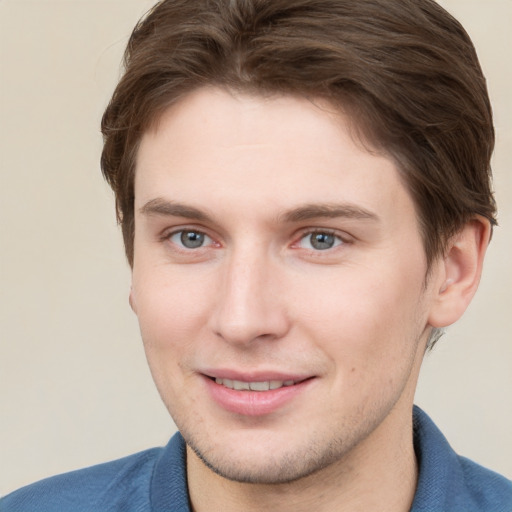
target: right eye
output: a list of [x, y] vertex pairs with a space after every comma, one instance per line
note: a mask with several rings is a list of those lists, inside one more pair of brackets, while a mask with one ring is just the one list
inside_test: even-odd
[[169, 236], [169, 240], [173, 243], [186, 249], [195, 249], [200, 248], [213, 243], [213, 240], [207, 235], [199, 231], [193, 230], [181, 230], [173, 233]]

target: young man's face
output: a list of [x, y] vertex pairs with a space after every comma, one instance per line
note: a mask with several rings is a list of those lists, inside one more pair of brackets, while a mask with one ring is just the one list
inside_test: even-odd
[[407, 435], [416, 380], [426, 341], [436, 273], [426, 281], [426, 261], [414, 206], [391, 159], [368, 151], [353, 141], [342, 117], [324, 104], [286, 96], [269, 98], [229, 94], [216, 88], [196, 91], [166, 112], [157, 127], [144, 136], [138, 155], [135, 188], [135, 253], [131, 302], [138, 317], [149, 364], [159, 392], [186, 441], [215, 471], [233, 480], [267, 483], [293, 480], [333, 463], [349, 463], [387, 444], [395, 446]]

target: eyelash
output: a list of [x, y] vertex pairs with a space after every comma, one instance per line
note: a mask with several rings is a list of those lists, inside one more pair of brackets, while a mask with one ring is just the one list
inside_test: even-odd
[[335, 238], [333, 247], [327, 247], [323, 249], [315, 248], [301, 248], [308, 250], [313, 253], [318, 253], [327, 252], [350, 242], [345, 237], [341, 236], [338, 232], [328, 229], [317, 229], [310, 229], [306, 231], [302, 232], [297, 240], [292, 246], [300, 248], [300, 243], [307, 238], [313, 235], [322, 235]]
[[[311, 229], [303, 231], [292, 245], [292, 248], [301, 248], [309, 251], [312, 253], [321, 253], [333, 250], [340, 246], [350, 243], [347, 239], [335, 231], [328, 229]], [[220, 247], [220, 244], [215, 242], [213, 238], [203, 231], [199, 229], [185, 227], [180, 229], [164, 233], [161, 239], [171, 243], [181, 251], [187, 252], [200, 250], [210, 246]], [[312, 245], [311, 240], [312, 235], [319, 235], [334, 238], [332, 247], [317, 248], [313, 247], [301, 247], [301, 242], [310, 236], [310, 245]], [[203, 242], [209, 239], [210, 243], [199, 245], [196, 247], [188, 247], [184, 245], [182, 236], [186, 233], [191, 233], [203, 238]], [[180, 235], [181, 241], [173, 241], [173, 237]], [[322, 241], [317, 242], [322, 243]]]
[[[218, 246], [219, 244], [215, 242], [213, 238], [203, 231], [199, 229], [185, 227], [183, 228], [164, 233], [160, 239], [165, 242], [169, 242], [178, 248], [179, 250], [188, 252], [203, 249], [209, 245], [213, 245]], [[210, 240], [210, 243], [196, 247], [186, 247], [183, 243], [183, 239], [181, 245], [179, 242], [171, 240], [176, 236], [179, 235], [183, 236], [186, 233], [192, 233], [199, 236], [204, 238]]]

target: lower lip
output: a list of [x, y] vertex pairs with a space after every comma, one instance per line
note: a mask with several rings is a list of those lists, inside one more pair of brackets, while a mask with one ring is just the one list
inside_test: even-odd
[[206, 384], [209, 392], [214, 401], [224, 409], [230, 412], [247, 416], [260, 416], [270, 414], [284, 406], [307, 388], [312, 383], [313, 379], [308, 379], [299, 383], [289, 386], [284, 386], [275, 390], [261, 391], [239, 391], [231, 389], [217, 383], [210, 378], [205, 377]]

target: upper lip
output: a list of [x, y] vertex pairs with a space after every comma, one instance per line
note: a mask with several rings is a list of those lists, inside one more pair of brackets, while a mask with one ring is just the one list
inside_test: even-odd
[[313, 375], [298, 373], [293, 373], [278, 371], [244, 371], [229, 369], [207, 369], [200, 372], [204, 375], [211, 378], [230, 379], [245, 382], [285, 381], [291, 381], [298, 382], [313, 377]]

